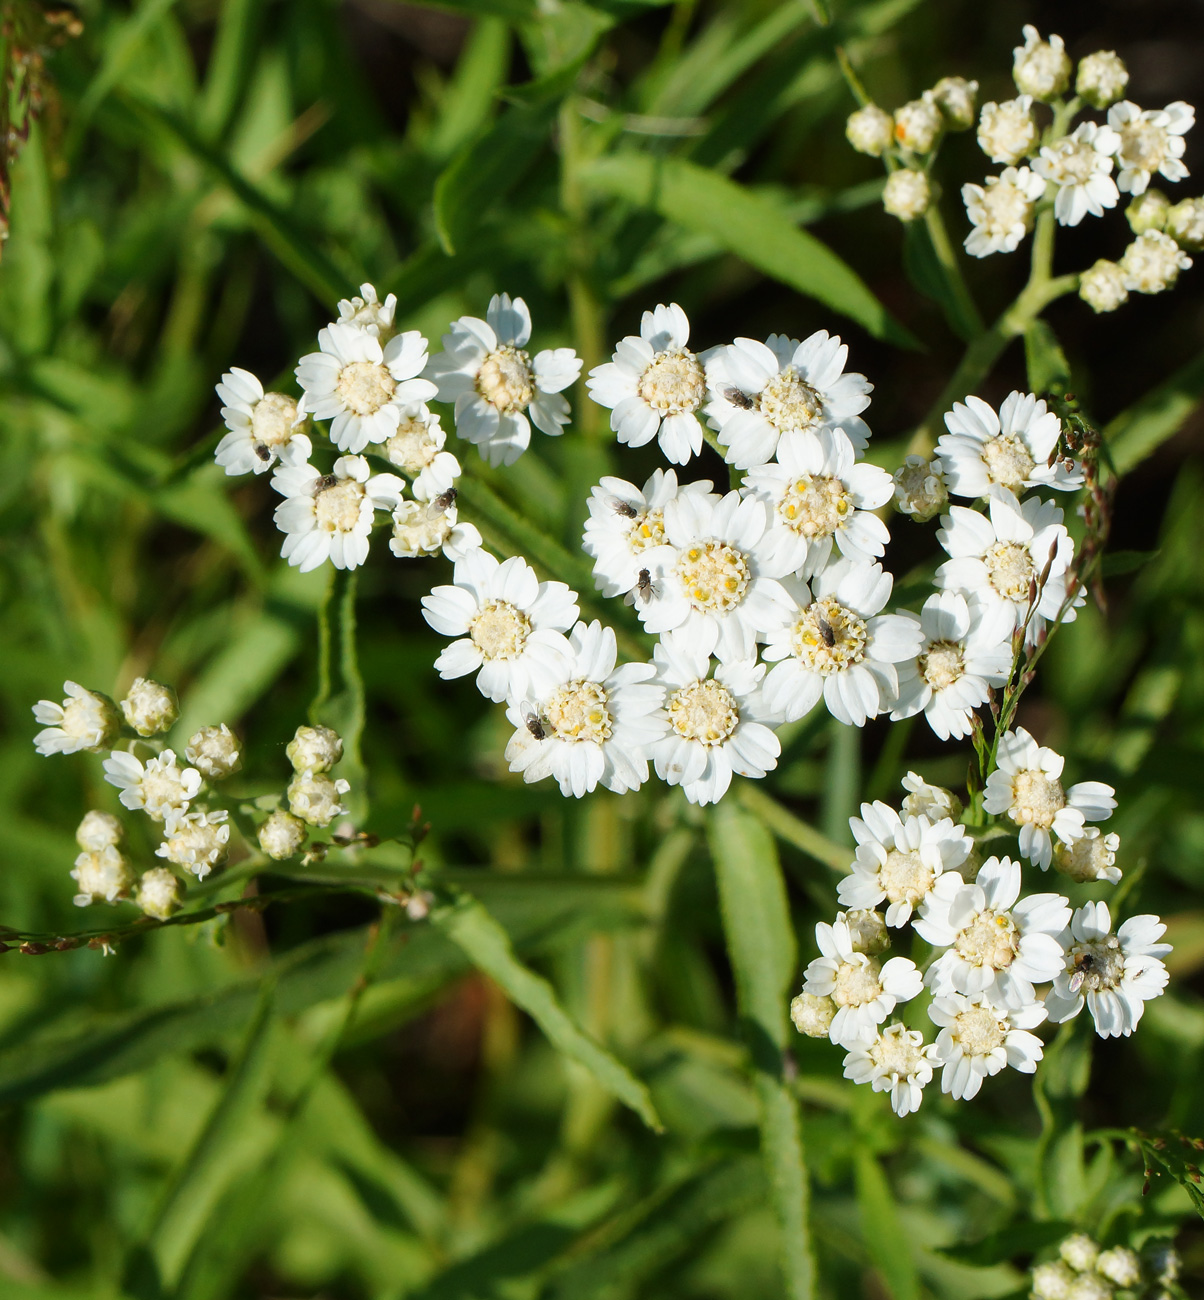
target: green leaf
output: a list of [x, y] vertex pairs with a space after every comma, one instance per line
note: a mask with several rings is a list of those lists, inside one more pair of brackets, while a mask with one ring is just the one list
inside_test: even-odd
[[1123, 476], [1151, 454], [1180, 429], [1204, 397], [1204, 353], [1202, 353], [1107, 424], [1105, 435], [1117, 473]]
[[1122, 550], [1107, 552], [1102, 558], [1101, 565], [1103, 577], [1114, 577], [1137, 571], [1153, 561], [1161, 554], [1160, 549], [1150, 551]]
[[516, 1004], [534, 1019], [557, 1050], [587, 1068], [601, 1087], [635, 1111], [648, 1126], [659, 1132], [662, 1127], [646, 1086], [616, 1058], [579, 1027], [562, 1007], [551, 985], [516, 958], [507, 932], [479, 901], [463, 893], [452, 904], [436, 910], [431, 916], [437, 927], [463, 949], [473, 963], [490, 976]]
[[919, 348], [918, 340], [885, 309], [853, 269], [815, 237], [796, 226], [777, 206], [730, 179], [684, 160], [633, 153], [599, 159], [582, 167], [581, 182], [598, 193], [613, 195], [654, 210], [679, 226], [711, 235], [726, 249], [765, 274], [859, 323], [871, 334], [902, 347]]
[[878, 1161], [870, 1151], [861, 1146], [855, 1156], [855, 1179], [863, 1242], [889, 1294], [896, 1300], [920, 1300], [920, 1287], [918, 1275], [906, 1232], [898, 1216], [896, 1198]]
[[1028, 325], [1024, 336], [1028, 386], [1030, 391], [1037, 394], [1050, 394], [1061, 396], [1068, 390], [1071, 380], [1070, 366], [1063, 350], [1051, 326], [1043, 318], [1036, 318]]
[[507, 25], [498, 18], [483, 18], [473, 30], [456, 65], [455, 72], [443, 96], [437, 121], [425, 143], [425, 150], [433, 159], [445, 159], [472, 139], [486, 124], [504, 80], [510, 53], [510, 34]]

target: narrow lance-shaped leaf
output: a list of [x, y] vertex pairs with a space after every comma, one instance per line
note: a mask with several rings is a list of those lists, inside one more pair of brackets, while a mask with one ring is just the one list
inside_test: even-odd
[[857, 1200], [861, 1218], [862, 1240], [881, 1278], [893, 1300], [919, 1300], [920, 1289], [917, 1271], [909, 1246], [906, 1232], [899, 1219], [895, 1197], [884, 1172], [875, 1156], [863, 1147], [857, 1151], [855, 1167]]

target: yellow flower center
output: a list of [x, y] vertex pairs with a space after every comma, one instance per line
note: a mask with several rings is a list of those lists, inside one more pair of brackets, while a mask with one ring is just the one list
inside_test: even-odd
[[998, 542], [990, 547], [984, 557], [990, 583], [997, 593], [1005, 599], [1020, 603], [1027, 600], [1031, 582], [1034, 576], [1034, 567], [1029, 550], [1023, 545], [1013, 542]]
[[693, 353], [683, 349], [658, 352], [645, 370], [638, 383], [638, 394], [649, 406], [663, 414], [689, 413], [695, 411], [704, 399], [706, 390], [705, 374]]
[[723, 744], [732, 734], [740, 721], [737, 701], [727, 688], [715, 680], [696, 681], [676, 691], [670, 699], [667, 708], [671, 725], [684, 739], [697, 741], [708, 747]]
[[390, 401], [396, 388], [396, 381], [385, 366], [376, 362], [358, 361], [344, 366], [340, 371], [336, 384], [336, 389], [347, 410], [359, 416], [371, 415]]
[[999, 970], [1009, 967], [1018, 952], [1018, 935], [1014, 924], [1007, 913], [985, 910], [977, 915], [973, 921], [957, 935], [954, 946], [961, 957], [971, 965]]
[[983, 446], [982, 455], [991, 481], [1012, 490], [1019, 487], [1027, 481], [1035, 467], [1035, 463], [1025, 443], [1019, 437], [1001, 434], [987, 441]]
[[1057, 814], [1066, 804], [1062, 784], [1036, 768], [1018, 772], [1012, 780], [1013, 803], [1008, 815], [1018, 824], [1031, 824], [1047, 830], [1052, 824]]
[[806, 667], [825, 676], [848, 668], [860, 662], [865, 656], [867, 637], [866, 623], [857, 614], [829, 596], [814, 602], [804, 610], [795, 625], [793, 633], [793, 651]]
[[960, 642], [938, 641], [932, 643], [926, 652], [919, 656], [919, 667], [922, 675], [933, 690], [944, 690], [962, 677], [964, 670], [964, 663], [962, 646]]
[[491, 601], [485, 605], [470, 624], [470, 636], [486, 660], [510, 660], [521, 654], [531, 627], [529, 620], [521, 610], [506, 601]]
[[725, 615], [740, 605], [747, 591], [751, 578], [747, 562], [740, 551], [724, 542], [710, 540], [695, 543], [681, 553], [677, 565], [677, 574], [687, 598], [695, 610]]
[[824, 405], [822, 395], [800, 376], [792, 364], [773, 377], [759, 395], [757, 400], [760, 413], [781, 433], [806, 430], [820, 423]]
[[835, 972], [833, 998], [838, 1006], [859, 1006], [872, 1002], [882, 994], [882, 987], [879, 978], [879, 966], [877, 961], [862, 954], [854, 954], [853, 960], [840, 963]]
[[809, 538], [830, 536], [845, 523], [854, 507], [850, 496], [840, 478], [824, 475], [811, 476], [803, 475], [790, 482], [776, 508], [782, 521], [801, 535]]
[[403, 416], [400, 420], [398, 430], [384, 445], [383, 452], [390, 462], [410, 474], [417, 474], [430, 465], [440, 449], [436, 439], [431, 436], [427, 422], [420, 417]]
[[534, 383], [528, 352], [506, 345], [488, 354], [483, 361], [476, 379], [476, 387], [479, 394], [503, 414], [524, 411], [534, 396]]
[[1146, 121], [1141, 120], [1123, 126], [1120, 131], [1121, 145], [1118, 158], [1124, 167], [1151, 172], [1156, 172], [1168, 155], [1169, 135], [1165, 128]]
[[297, 412], [295, 400], [287, 395], [276, 393], [268, 393], [253, 406], [250, 419], [252, 436], [258, 442], [270, 447], [283, 445], [290, 441]]
[[570, 742], [586, 741], [601, 744], [611, 736], [611, 719], [606, 691], [599, 683], [586, 680], [573, 680], [554, 693], [544, 708], [544, 719], [558, 738]]
[[987, 1006], [974, 1006], [960, 1013], [955, 1019], [951, 1028], [953, 1036], [966, 1054], [972, 1056], [987, 1055], [1005, 1042], [1006, 1022], [1001, 1024], [1000, 1015]]
[[878, 875], [879, 883], [889, 902], [907, 902], [914, 905], [927, 895], [935, 880], [935, 872], [923, 860], [919, 852], [893, 849], [887, 852], [886, 860], [879, 869]]
[[358, 525], [365, 493], [364, 485], [353, 479], [339, 479], [333, 485], [319, 488], [315, 500], [315, 518], [319, 528], [331, 533], [353, 531]]

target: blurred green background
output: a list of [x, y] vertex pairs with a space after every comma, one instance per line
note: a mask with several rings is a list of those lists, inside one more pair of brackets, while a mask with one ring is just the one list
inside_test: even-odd
[[[979, 79], [983, 98], [1005, 98], [1022, 22], [1061, 32], [1074, 56], [1115, 47], [1131, 66], [1130, 95], [1146, 107], [1196, 95], [1204, 56], [1204, 12], [1186, 0], [984, 5], [963, 0], [835, 0], [831, 27], [800, 1], [470, 0], [428, 8], [379, 0], [146, 0], [78, 5], [82, 32], [52, 42], [34, 4], [5, 3], [11, 119], [21, 128], [20, 80], [33, 78], [44, 111], [10, 172], [11, 232], [0, 261], [0, 922], [28, 931], [118, 925], [131, 909], [71, 907], [74, 824], [88, 807], [117, 808], [96, 757], [38, 758], [29, 706], [71, 679], [116, 694], [141, 672], [178, 687], [184, 711], [178, 734], [224, 719], [246, 739], [248, 783], [284, 780], [284, 746], [313, 695], [315, 621], [326, 578], [282, 566], [267, 480], [226, 480], [210, 461], [219, 421], [213, 383], [232, 364], [283, 386], [339, 298], [366, 279], [399, 296], [398, 321], [436, 341], [449, 321], [505, 289], [531, 304], [538, 346], [574, 344], [590, 366], [658, 300], [682, 303], [699, 346], [774, 331], [839, 330], [874, 385], [872, 458], [892, 468], [962, 353], [897, 225], [880, 212], [881, 168], [846, 147], [838, 44], [888, 109], [951, 73]], [[737, 1298], [789, 1295], [757, 1132], [761, 1077], [742, 1040], [704, 821], [665, 787], [574, 802], [504, 772], [505, 720], [466, 682], [441, 684], [418, 599], [451, 571], [444, 560], [400, 563], [378, 545], [360, 579], [360, 656], [368, 696], [365, 747], [375, 833], [401, 834], [416, 803], [432, 829], [421, 856], [482, 899], [572, 1015], [647, 1083], [665, 1131], [656, 1135], [569, 1062], [439, 930], [400, 923], [333, 1061], [323, 1057], [380, 908], [355, 893], [316, 896], [216, 924], [154, 932], [117, 950], [0, 956], [0, 1296], [78, 1298]], [[1063, 1034], [1038, 1087], [1011, 1073], [959, 1107], [930, 1092], [919, 1115], [897, 1122], [882, 1098], [841, 1081], [839, 1050], [793, 1035], [785, 1091], [800, 1103], [822, 1296], [962, 1298], [1026, 1294], [1026, 1262], [1072, 1224], [1125, 1244], [1176, 1236], [1188, 1287], [1204, 1288], [1204, 1234], [1180, 1183], [1157, 1173], [1143, 1199], [1143, 1159], [1107, 1133], [1132, 1127], [1204, 1135], [1204, 676], [1203, 302], [1198, 267], [1175, 290], [1097, 319], [1073, 296], [1049, 313], [1083, 408], [1125, 448], [1104, 613], [1090, 606], [1058, 638], [1020, 716], [1082, 776], [1116, 784], [1125, 911], [1156, 911], [1172, 922], [1174, 982], [1131, 1041], [1098, 1042], [1081, 1025]], [[791, 731], [767, 791], [838, 844], [861, 797], [897, 799], [904, 771], [961, 784], [969, 752], [880, 721], [855, 734], [813, 718]], [[461, 459], [526, 519], [576, 550], [588, 485], [608, 471], [641, 482], [656, 458], [617, 449], [578, 391], [572, 434], [492, 473], [461, 443]], [[923, 349], [907, 348], [815, 299], [806, 266], [779, 261], [723, 218], [746, 196], [777, 225], [806, 229], [846, 260]], [[835, 876], [784, 831], [780, 847], [799, 956], [788, 972], [790, 994], [835, 903]], [[1060, 240], [1059, 271], [1119, 255], [1129, 232], [1118, 212]], [[951, 137], [940, 166], [952, 235], [966, 233], [957, 188], [989, 170], [970, 135]], [[967, 268], [985, 316], [1002, 309], [1028, 273], [1023, 252]], [[931, 574], [935, 528], [896, 518], [889, 568]], [[1024, 347], [1015, 343], [980, 392], [993, 400], [1026, 383]], [[151, 866], [154, 842], [133, 824], [135, 860]], [[1204, 170], [1204, 150], [1189, 136], [1188, 167]], [[708, 450], [698, 473], [725, 474]]]

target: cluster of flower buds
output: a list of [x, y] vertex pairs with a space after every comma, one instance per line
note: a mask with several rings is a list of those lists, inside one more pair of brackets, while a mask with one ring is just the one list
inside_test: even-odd
[[284, 796], [288, 807], [275, 809], [258, 830], [259, 847], [272, 860], [284, 860], [297, 855], [304, 847], [310, 828], [324, 828], [348, 811], [339, 800], [351, 787], [345, 779], [331, 777], [330, 772], [343, 756], [343, 742], [339, 734], [327, 726], [299, 726], [286, 751], [294, 773]]
[[1147, 1297], [1151, 1300], [1172, 1300], [1178, 1292], [1179, 1260], [1174, 1248], [1162, 1246], [1148, 1257], [1144, 1267], [1137, 1253], [1125, 1245], [1103, 1249], [1091, 1236], [1077, 1232], [1059, 1243], [1057, 1258], [1036, 1264], [1031, 1273], [1031, 1300], [1111, 1300], [1118, 1291], [1129, 1297]]

